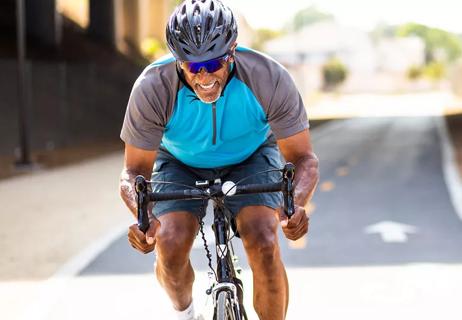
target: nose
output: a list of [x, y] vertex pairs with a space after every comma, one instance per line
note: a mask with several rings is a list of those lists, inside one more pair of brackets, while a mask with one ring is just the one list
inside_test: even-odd
[[200, 69], [198, 73], [199, 74], [208, 74], [208, 72], [206, 68], [204, 67], [200, 68]]
[[204, 81], [202, 80], [208, 79], [206, 78], [210, 75], [204, 67], [202, 67], [196, 75], [196, 76], [199, 81]]

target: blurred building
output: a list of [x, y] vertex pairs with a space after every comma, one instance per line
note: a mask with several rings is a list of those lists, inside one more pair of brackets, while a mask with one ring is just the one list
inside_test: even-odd
[[331, 58], [337, 58], [347, 67], [349, 74], [347, 81], [343, 87], [345, 91], [361, 91], [394, 90], [397, 82], [392, 79], [397, 76], [404, 77], [411, 66], [420, 65], [424, 62], [424, 45], [419, 38], [396, 38], [380, 40], [377, 44], [373, 42], [368, 33], [363, 31], [343, 26], [333, 21], [326, 21], [309, 25], [298, 31], [268, 42], [265, 47], [265, 51], [286, 66], [294, 77], [301, 91], [307, 93], [319, 90], [323, 87], [322, 66]]
[[[111, 16], [106, 23], [110, 24], [110, 28], [106, 28], [109, 34], [101, 34], [102, 37], [111, 42], [120, 51], [127, 54], [131, 54], [142, 51], [144, 43], [149, 40], [155, 40], [160, 44], [164, 43], [165, 33], [165, 27], [168, 17], [177, 1], [171, 0], [105, 0], [102, 2], [107, 2], [106, 11], [109, 10]], [[59, 11], [64, 15], [71, 19], [85, 29], [92, 29], [92, 16], [91, 11], [93, 2], [90, 0], [57, 0], [57, 6]]]
[[283, 64], [292, 65], [298, 65], [302, 64], [313, 65], [322, 65], [328, 60], [333, 57], [337, 57], [352, 70], [371, 71], [375, 70], [377, 62], [372, 43], [368, 35], [364, 32], [350, 28], [343, 27], [335, 22], [328, 21], [314, 24], [305, 27], [298, 31], [268, 42], [265, 47], [266, 51]]
[[402, 73], [406, 73], [411, 66], [422, 66], [425, 62], [425, 44], [419, 37], [403, 37], [399, 38], [386, 38], [379, 40], [376, 46], [377, 56], [377, 67], [378, 71]]
[[239, 45], [242, 45], [247, 47], [251, 47], [254, 40], [255, 35], [255, 31], [254, 30], [247, 21], [244, 15], [239, 11], [235, 9], [234, 8], [233, 12], [235, 16], [238, 23], [238, 37], [237, 41]]
[[[113, 36], [111, 38], [118, 50], [127, 54], [131, 54], [137, 51], [150, 50], [145, 48], [147, 43], [151, 43], [155, 42], [158, 44], [159, 56], [166, 52], [165, 41], [165, 28], [168, 18], [178, 1], [172, 0], [109, 0], [112, 4], [111, 10], [113, 11]], [[60, 12], [71, 19], [85, 29], [91, 28], [91, 20], [90, 18], [91, 0], [57, 0], [57, 7]], [[243, 15], [238, 12], [235, 12], [239, 27], [239, 35], [238, 42], [249, 47], [253, 39], [253, 31]]]
[[450, 79], [453, 92], [461, 98], [462, 98], [462, 59], [461, 59], [455, 63], [453, 67], [450, 71]]

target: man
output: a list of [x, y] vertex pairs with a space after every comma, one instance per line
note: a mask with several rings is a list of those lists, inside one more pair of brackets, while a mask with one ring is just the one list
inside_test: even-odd
[[[288, 304], [288, 281], [280, 256], [277, 233], [279, 223], [288, 239], [297, 240], [308, 232], [308, 220], [304, 207], [312, 196], [318, 181], [318, 161], [312, 150], [306, 113], [299, 94], [286, 70], [275, 61], [257, 52], [236, 46], [237, 26], [231, 10], [218, 0], [188, 0], [179, 5], [170, 17], [166, 31], [168, 46], [173, 55], [152, 64], [145, 69], [134, 85], [129, 101], [121, 135], [125, 145], [125, 161], [120, 180], [121, 196], [132, 213], [136, 216], [136, 198], [133, 179], [139, 174], [150, 178], [155, 162], [155, 178], [192, 185], [198, 180], [220, 178], [224, 181], [237, 181], [258, 171], [281, 167], [279, 149], [286, 160], [296, 164], [295, 187], [296, 212], [289, 221], [279, 210], [282, 197], [277, 193], [231, 197], [227, 204], [235, 219], [235, 223], [243, 243], [254, 278], [254, 307], [261, 320], [280, 320], [285, 318]], [[161, 285], [166, 291], [180, 319], [194, 319], [192, 297], [194, 273], [189, 260], [189, 254], [202, 217], [202, 200], [158, 202], [153, 208], [149, 229], [145, 235], [134, 225], [129, 228], [128, 238], [133, 247], [145, 254], [156, 249], [157, 257], [155, 273]], [[274, 182], [275, 175], [256, 175], [248, 183]], [[156, 191], [175, 190], [173, 185], [158, 185]]]

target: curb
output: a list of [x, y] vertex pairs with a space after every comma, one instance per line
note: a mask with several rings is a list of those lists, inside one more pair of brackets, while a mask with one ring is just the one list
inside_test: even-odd
[[441, 144], [441, 153], [443, 165], [443, 174], [448, 190], [451, 202], [459, 218], [462, 220], [462, 181], [456, 164], [454, 148], [448, 130], [444, 116], [436, 118], [436, 125]]

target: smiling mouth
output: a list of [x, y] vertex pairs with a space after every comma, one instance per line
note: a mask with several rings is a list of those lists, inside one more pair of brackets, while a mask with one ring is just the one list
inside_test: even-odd
[[205, 91], [209, 91], [213, 89], [217, 83], [219, 82], [215, 81], [209, 84], [197, 84], [195, 85], [201, 89], [201, 90]]

